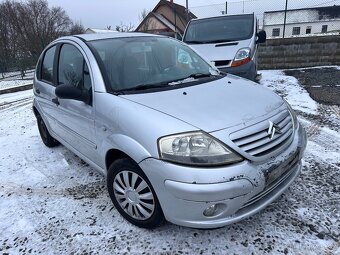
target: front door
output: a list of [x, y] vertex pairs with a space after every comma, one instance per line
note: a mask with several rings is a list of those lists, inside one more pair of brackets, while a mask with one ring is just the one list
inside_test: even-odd
[[90, 72], [83, 54], [75, 45], [65, 43], [61, 45], [60, 50], [58, 64], [57, 86], [62, 84], [66, 84], [74, 86], [81, 90], [88, 96], [89, 100], [86, 102], [68, 99], [58, 99], [56, 103], [58, 110], [57, 128], [56, 129], [57, 135], [63, 139], [71, 146], [93, 162], [96, 162], [97, 154], [97, 148], [95, 140], [95, 133], [94, 110], [92, 104], [92, 85]]

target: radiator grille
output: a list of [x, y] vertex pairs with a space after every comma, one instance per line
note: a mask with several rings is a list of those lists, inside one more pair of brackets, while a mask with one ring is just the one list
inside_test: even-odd
[[[253, 156], [257, 157], [264, 156], [270, 153], [279, 149], [291, 139], [293, 132], [293, 125], [292, 121], [291, 116], [287, 110], [285, 110], [270, 118], [269, 119], [233, 133], [230, 136], [231, 140], [240, 148], [245, 152]], [[270, 124], [270, 121], [278, 127], [273, 137], [271, 137], [271, 133], [268, 133]]]

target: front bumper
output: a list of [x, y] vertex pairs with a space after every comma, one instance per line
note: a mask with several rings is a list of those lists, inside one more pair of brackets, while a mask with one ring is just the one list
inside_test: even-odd
[[237, 76], [238, 76], [254, 81], [256, 80], [257, 72], [256, 68], [256, 64], [253, 60], [243, 65], [235, 67], [228, 67], [218, 68], [220, 71], [233, 74]]
[[[264, 208], [281, 195], [297, 177], [301, 169], [301, 159], [306, 146], [306, 137], [305, 132], [300, 125], [290, 146], [274, 159], [260, 164], [252, 162], [246, 160], [242, 162], [228, 166], [211, 168], [199, 168], [177, 165], [152, 158], [146, 159], [139, 164], [152, 184], [162, 208], [166, 219], [171, 222], [180, 225], [198, 228], [212, 228], [221, 227], [239, 221], [256, 213]], [[266, 183], [266, 174], [271, 171], [278, 171], [282, 173], [275, 181], [270, 184]], [[212, 205], [218, 205], [218, 209], [214, 216], [207, 217], [203, 213], [205, 209]], [[271, 170], [273, 165], [277, 166], [275, 169]]]

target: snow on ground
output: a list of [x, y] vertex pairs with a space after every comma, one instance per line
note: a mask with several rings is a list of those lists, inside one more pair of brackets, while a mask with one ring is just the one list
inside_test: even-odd
[[3, 90], [12, 88], [20, 86], [24, 86], [27, 85], [32, 84], [33, 74], [34, 76], [34, 70], [28, 70], [27, 72], [26, 70], [25, 76], [26, 77], [22, 78], [20, 72], [16, 72], [4, 73], [4, 77], [6, 78], [2, 78], [2, 74], [0, 74], [0, 90]]
[[308, 92], [301, 87], [298, 82], [296, 78], [291, 76], [287, 76], [281, 71], [272, 70], [268, 71], [264, 70], [259, 72], [262, 74], [261, 84], [266, 86], [270, 88], [276, 92], [287, 100], [288, 100], [292, 107], [296, 110], [304, 112], [311, 114], [317, 114], [317, 103], [309, 96]]
[[[339, 119], [330, 126], [320, 126], [311, 116], [318, 115], [319, 105], [313, 101], [292, 77], [288, 77], [279, 71], [262, 71], [262, 84], [282, 94], [297, 110], [312, 114], [299, 116], [299, 120], [306, 129], [309, 137], [302, 173], [295, 182], [282, 196], [263, 211], [241, 222], [222, 228], [210, 230], [201, 230], [182, 227], [168, 223], [155, 230], [140, 229], [126, 222], [114, 208], [107, 194], [105, 178], [99, 174], [63, 146], [51, 149], [44, 146], [40, 139], [31, 106], [32, 90], [2, 95], [0, 99], [0, 253], [19, 254], [120, 254], [125, 252], [135, 254], [267, 254], [340, 254], [339, 241], [340, 217], [339, 213], [340, 195], [340, 145], [339, 132], [334, 126], [340, 127]], [[330, 117], [322, 113], [319, 117], [326, 119]]]

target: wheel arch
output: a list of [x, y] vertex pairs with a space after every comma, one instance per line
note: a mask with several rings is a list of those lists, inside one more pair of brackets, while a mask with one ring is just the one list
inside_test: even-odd
[[102, 146], [104, 153], [101, 155], [105, 155], [105, 170], [107, 171], [112, 163], [117, 160], [123, 158], [128, 158], [132, 160], [137, 164], [144, 160], [144, 159], [152, 157], [148, 150], [134, 139], [128, 136], [120, 134], [115, 134], [104, 140], [104, 144]]

